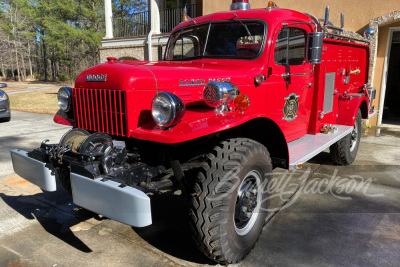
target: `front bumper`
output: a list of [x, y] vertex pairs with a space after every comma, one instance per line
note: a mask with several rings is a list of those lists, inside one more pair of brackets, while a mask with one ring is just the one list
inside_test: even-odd
[[[104, 179], [92, 179], [73, 173], [70, 174], [72, 188], [73, 202], [77, 205], [120, 222], [136, 227], [144, 227], [150, 225], [152, 222], [150, 199], [144, 192], [129, 186], [122, 187], [120, 183]], [[11, 154], [14, 171], [20, 176], [47, 191], [56, 191], [56, 182], [55, 177], [52, 173], [50, 164], [39, 161], [28, 156], [26, 151], [16, 149], [11, 151]]]
[[43, 189], [43, 190], [52, 192], [56, 190], [56, 182], [55, 177], [50, 170], [51, 166], [50, 165], [29, 157], [27, 152], [23, 150], [15, 149], [11, 151], [11, 155], [14, 171], [16, 173], [20, 176]]

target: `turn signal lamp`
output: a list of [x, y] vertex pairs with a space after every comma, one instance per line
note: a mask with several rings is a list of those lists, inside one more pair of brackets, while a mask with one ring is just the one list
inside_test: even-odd
[[235, 98], [234, 103], [236, 110], [240, 112], [245, 112], [243, 111], [247, 110], [250, 105], [250, 101], [248, 97], [246, 95], [240, 94]]

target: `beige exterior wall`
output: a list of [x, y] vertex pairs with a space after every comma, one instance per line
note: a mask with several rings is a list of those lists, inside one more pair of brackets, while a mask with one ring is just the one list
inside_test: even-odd
[[[400, 22], [396, 22], [379, 28], [379, 31], [377, 53], [375, 67], [375, 72], [373, 86], [377, 91], [376, 101], [375, 108], [378, 110], [381, 97], [381, 92], [382, 88], [381, 88], [384, 71], [385, 58], [387, 53], [388, 39], [389, 35], [389, 31], [391, 27], [400, 27]], [[376, 125], [377, 121], [377, 116], [369, 121], [371, 125]]]
[[[400, 0], [385, 0], [381, 1], [371, 0], [357, 0], [353, 1], [343, 0], [278, 0], [274, 2], [280, 7], [313, 14], [318, 18], [323, 18], [325, 13], [326, 6], [330, 6], [330, 20], [336, 25], [340, 25], [340, 13], [343, 12], [345, 17], [345, 29], [361, 33], [366, 27], [367, 29], [371, 18], [379, 17], [392, 12], [396, 10], [400, 10]], [[221, 11], [228, 11], [232, 0], [221, 0], [217, 1], [213, 0], [203, 0], [203, 13], [204, 15]], [[249, 0], [252, 9], [257, 8], [266, 8], [268, 1], [266, 0]]]

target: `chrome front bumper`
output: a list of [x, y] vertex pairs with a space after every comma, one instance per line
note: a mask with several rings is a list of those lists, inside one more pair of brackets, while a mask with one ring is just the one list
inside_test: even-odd
[[[136, 227], [144, 227], [152, 224], [150, 199], [144, 192], [129, 186], [121, 187], [119, 183], [113, 181], [98, 179], [94, 180], [74, 173], [70, 174], [72, 188], [73, 202], [77, 205], [94, 212], [123, 223]], [[28, 156], [26, 151], [16, 149], [11, 151], [11, 154], [14, 170], [18, 175], [47, 191], [56, 191], [56, 181], [54, 176], [49, 168], [49, 164], [33, 159]]]
[[143, 192], [130, 186], [120, 187], [120, 183], [108, 180], [103, 182], [101, 178], [94, 180], [71, 172], [71, 182], [72, 186], [73, 202], [77, 205], [120, 222], [137, 227], [144, 227], [152, 224], [150, 198]]

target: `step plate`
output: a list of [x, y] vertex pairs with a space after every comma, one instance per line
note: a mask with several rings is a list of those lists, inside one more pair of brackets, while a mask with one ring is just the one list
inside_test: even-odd
[[335, 143], [353, 131], [353, 126], [346, 126], [340, 125], [336, 127], [339, 129], [336, 133], [329, 133], [325, 134], [321, 133], [316, 135], [307, 135], [288, 144], [289, 152], [289, 169], [292, 170], [296, 168], [300, 164], [304, 163]]

